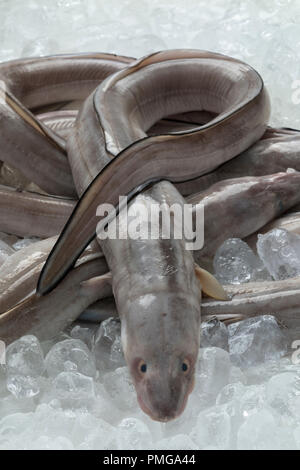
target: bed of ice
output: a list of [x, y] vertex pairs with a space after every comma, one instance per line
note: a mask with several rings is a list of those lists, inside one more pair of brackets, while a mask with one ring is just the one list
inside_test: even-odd
[[[8, 347], [5, 367], [0, 365], [0, 449], [294, 449], [300, 448], [300, 354], [291, 350], [287, 332], [268, 314], [225, 327], [216, 320], [202, 325], [202, 340], [195, 388], [184, 414], [177, 420], [164, 424], [152, 421], [140, 411], [124, 360], [120, 343], [120, 324], [115, 320], [108, 320], [100, 326], [77, 325], [53, 340], [42, 344], [33, 336], [26, 336]], [[219, 51], [243, 59], [258, 69], [270, 90], [273, 110], [272, 123], [279, 126], [300, 127], [300, 41], [299, 34], [300, 8], [298, 0], [215, 0], [209, 3], [203, 0], [109, 0], [1, 0], [0, 60], [36, 55], [81, 51], [103, 51], [138, 56], [160, 49], [192, 47]], [[266, 279], [280, 279], [300, 273], [300, 240], [284, 232], [261, 236], [258, 242], [258, 257], [239, 240], [230, 240], [219, 250], [215, 259], [215, 268], [221, 281], [235, 283]], [[0, 263], [15, 250], [36, 240], [10, 240], [11, 250], [0, 244]], [[229, 269], [235, 259], [234, 270]], [[9, 240], [1, 235], [5, 243]]]

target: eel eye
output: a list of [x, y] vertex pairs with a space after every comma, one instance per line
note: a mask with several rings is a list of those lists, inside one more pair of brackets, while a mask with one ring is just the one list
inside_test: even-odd
[[140, 370], [142, 373], [146, 373], [147, 369], [147, 365], [145, 363], [141, 363], [140, 366]]
[[189, 371], [189, 363], [186, 359], [182, 364], [181, 367], [183, 372], [185, 373]]

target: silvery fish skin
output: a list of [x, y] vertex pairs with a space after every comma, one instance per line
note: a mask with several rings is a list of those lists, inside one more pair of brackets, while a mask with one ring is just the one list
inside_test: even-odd
[[[148, 178], [167, 176], [166, 171], [174, 170], [174, 178], [194, 175], [196, 162], [200, 173], [207, 169], [207, 160], [196, 158], [197, 147], [202, 145], [204, 154], [210, 157], [209, 167], [217, 166], [218, 162], [233, 156], [263, 134], [269, 112], [269, 103], [260, 79], [253, 70], [242, 64], [222, 56], [195, 51], [171, 51], [166, 53], [153, 54], [104, 82], [84, 103], [67, 144], [69, 159], [78, 193], [82, 192], [96, 175], [114, 156], [118, 155], [103, 171], [92, 190], [88, 189], [83, 198], [83, 212], [88, 213], [89, 220], [85, 228], [93, 234], [93, 219], [96, 208], [93, 203], [107, 202], [114, 202], [118, 194], [126, 194]], [[195, 275], [192, 254], [185, 251], [185, 240], [174, 240], [107, 240], [100, 242], [112, 273], [113, 287], [122, 321], [122, 345], [142, 409], [154, 419], [162, 421], [173, 419], [183, 411], [194, 381], [194, 372], [199, 346], [200, 308], [201, 292]], [[189, 106], [195, 106], [195, 97], [184, 93], [181, 100], [170, 99], [170, 77], [175, 77], [171, 88], [183, 83], [182, 79], [188, 65], [191, 78], [190, 88], [195, 87], [200, 77], [209, 82], [212, 87], [222, 86], [224, 91], [230, 87], [232, 101], [225, 110], [221, 107], [221, 100], [212, 101], [210, 105], [221, 112], [221, 117], [214, 120], [208, 129], [197, 128], [195, 133], [188, 131], [139, 140], [146, 135], [144, 131], [165, 115], [188, 111]], [[184, 204], [183, 199], [169, 182], [162, 182], [136, 198], [133, 205], [139, 201], [146, 205], [152, 201]], [[143, 83], [143, 96], [138, 96], [142, 103], [146, 96], [158, 93], [164, 103], [156, 102], [138, 116], [132, 113], [137, 103], [131, 102], [133, 94], [123, 91], [129, 89], [137, 92]], [[219, 139], [231, 130], [231, 154], [224, 155], [224, 145], [214, 143], [214, 149], [209, 145], [209, 135], [214, 125], [219, 128]], [[66, 244], [67, 258], [63, 252], [63, 265], [71, 259], [76, 259], [76, 240], [69, 238], [71, 245]], [[185, 168], [179, 157], [180, 150], [192, 155]], [[248, 83], [241, 93], [233, 85], [242, 78]], [[81, 221], [76, 221], [73, 234], [82, 236]], [[205, 105], [206, 94], [198, 95], [198, 106]], [[41, 276], [38, 291], [43, 292], [45, 277]], [[157, 174], [153, 174], [153, 158], [157, 164]], [[63, 233], [63, 243], [67, 232], [71, 233], [69, 224]], [[78, 217], [78, 205], [70, 222]], [[247, 114], [247, 133], [242, 131]], [[178, 161], [173, 162], [171, 155], [178, 155]], [[238, 127], [240, 138], [235, 136]], [[83, 236], [84, 243], [90, 237]], [[119, 112], [110, 114], [115, 109]]]
[[16, 99], [22, 102], [25, 107], [35, 112], [42, 108], [50, 107], [54, 105], [77, 101], [85, 99], [105, 78], [131, 63], [133, 59], [128, 57], [105, 53], [79, 53], [75, 54], [62, 54], [43, 57], [13, 60], [0, 64], [0, 74], [1, 80], [4, 80], [8, 91], [14, 95]]
[[[237, 285], [228, 285], [223, 287], [231, 300], [221, 301], [203, 297], [201, 305], [201, 313], [202, 321], [207, 321], [211, 319], [216, 318], [226, 323], [230, 323], [243, 320], [260, 315], [272, 314], [282, 326], [287, 328], [288, 334], [291, 341], [299, 339], [300, 329], [299, 309], [300, 295], [300, 278], [294, 278], [281, 281], [261, 282], [256, 282]], [[91, 309], [87, 309], [78, 320], [88, 321], [97, 323], [104, 319], [103, 312], [109, 305], [109, 316], [117, 315], [116, 307], [114, 308], [114, 301], [112, 297], [107, 297], [105, 301], [99, 300]]]
[[[170, 239], [161, 239], [161, 225], [158, 220], [159, 239], [106, 239], [101, 241], [101, 245], [112, 274], [113, 291], [121, 321], [121, 334], [124, 353], [135, 387], [139, 403], [143, 411], [157, 421], [167, 421], [175, 418], [182, 413], [194, 384], [194, 373], [199, 349], [200, 327], [200, 311], [201, 291], [199, 283], [194, 273], [194, 263], [192, 252], [186, 250], [184, 237], [177, 240], [172, 232]], [[184, 201], [172, 184], [163, 181], [136, 197], [129, 208], [132, 212], [137, 211], [139, 206], [150, 208], [152, 204], [164, 203], [170, 206], [175, 203], [183, 207]], [[126, 233], [126, 214], [122, 210], [117, 219], [117, 226], [122, 233]], [[143, 229], [142, 219], [137, 218], [135, 224], [138, 233]]]
[[[203, 250], [194, 253], [198, 263], [210, 268], [212, 259], [216, 249], [226, 238], [235, 237], [242, 237], [259, 227], [258, 231], [262, 233], [276, 226], [289, 230], [298, 231], [300, 224], [299, 214], [290, 214], [265, 226], [266, 221], [271, 220], [296, 202], [299, 197], [299, 173], [280, 173], [272, 176], [253, 178], [248, 177], [225, 181], [213, 186], [204, 193], [188, 198], [187, 202], [192, 203], [196, 206], [200, 202], [204, 203], [205, 213], [204, 223], [205, 233], [205, 245]], [[13, 306], [16, 302], [24, 298], [33, 291], [43, 263], [47, 257], [54, 243], [55, 239], [49, 242], [45, 241], [37, 243], [33, 246], [25, 249], [24, 255], [19, 252], [7, 261], [7, 268], [2, 268], [5, 283], [1, 290], [6, 292], [1, 298], [1, 311]], [[43, 250], [44, 256], [37, 259], [38, 264], [33, 264], [32, 270], [23, 273], [22, 284], [18, 283], [11, 277], [11, 273], [18, 271], [18, 262], [23, 266], [31, 263], [31, 259], [35, 259], [43, 244], [47, 249]], [[53, 206], [56, 210], [61, 200], [55, 198]], [[134, 265], [131, 259], [131, 270]], [[150, 259], [153, 252], [149, 251]], [[138, 273], [140, 268], [139, 263], [137, 267]]]
[[[76, 186], [79, 194], [90, 184], [83, 197], [77, 205], [69, 221], [51, 254], [42, 273], [38, 287], [40, 293], [45, 293], [55, 286], [71, 267], [88, 242], [94, 237], [97, 220], [95, 216], [97, 207], [103, 202], [117, 205], [119, 195], [136, 194], [146, 182], [167, 179], [173, 182], [187, 180], [210, 171], [243, 151], [260, 138], [265, 131], [270, 110], [268, 97], [260, 77], [252, 68], [241, 62], [221, 55], [201, 51], [179, 50], [156, 53], [141, 60], [106, 79], [84, 103], [78, 117], [75, 130], [68, 140], [68, 154]], [[209, 108], [215, 112], [219, 112], [218, 116], [207, 124], [194, 130], [147, 138], [145, 131], [164, 116], [189, 111], [197, 106], [200, 110]], [[200, 83], [220, 92], [217, 97], [212, 97], [202, 90]], [[150, 100], [150, 106], [142, 106], [145, 99], [152, 97], [159, 92], [160, 100]], [[195, 92], [184, 93], [188, 86]], [[226, 106], [222, 97], [227, 93]], [[99, 176], [89, 183], [100, 170]], [[126, 93], [130, 89], [134, 94]], [[76, 242], [73, 235], [76, 231]]]
[[37, 118], [62, 138], [67, 140], [74, 127], [76, 119], [78, 115], [78, 111], [74, 110], [57, 110], [55, 111], [47, 112], [37, 115]]
[[[213, 118], [210, 113], [202, 112], [191, 112], [167, 117], [155, 124], [146, 132], [148, 136], [185, 130], [190, 130], [194, 128], [207, 123], [209, 119]], [[79, 103], [71, 102], [68, 107], [73, 107], [75, 108], [65, 109], [65, 107], [43, 113], [35, 116], [48, 127], [62, 138], [67, 140], [73, 130], [78, 113], [76, 109]]]
[[[71, 166], [79, 194], [111, 157], [118, 156], [102, 173], [96, 189], [97, 197], [99, 188], [104, 192], [109, 180], [109, 195], [114, 206], [120, 193], [126, 194], [149, 179], [153, 180], [169, 178], [175, 182], [195, 177], [195, 167], [198, 174], [203, 174], [236, 155], [249, 146], [263, 134], [269, 114], [269, 102], [260, 77], [251, 68], [240, 62], [219, 55], [196, 51], [171, 51], [151, 55], [110, 78], [84, 104], [76, 125], [75, 131], [68, 144]], [[127, 326], [130, 315], [126, 313], [123, 341], [125, 351], [143, 409], [155, 419], [164, 421], [175, 417], [182, 411], [193, 382], [193, 365], [197, 356], [199, 343], [200, 301], [200, 290], [196, 281], [192, 257], [185, 254], [181, 245], [177, 241], [171, 248], [168, 240], [166, 249], [174, 253], [174, 260], [182, 259], [181, 278], [177, 272], [169, 285], [166, 277], [168, 292], [172, 294], [172, 284], [178, 294], [179, 278], [190, 279], [191, 298], [184, 292], [184, 302], [189, 302], [190, 318], [183, 322], [184, 336], [177, 330], [180, 338], [169, 337], [170, 352], [165, 356], [168, 363], [168, 386], [157, 383], [157, 374], [151, 377], [151, 372], [164, 367], [155, 360], [155, 352], [149, 343], [148, 356], [155, 366], [145, 380], [134, 374], [144, 373], [136, 362], [139, 343], [133, 341], [134, 346], [127, 352], [126, 341], [134, 335], [133, 325]], [[146, 130], [166, 114], [170, 115], [189, 111], [195, 104], [195, 98], [200, 109], [210, 108], [217, 116], [207, 125], [167, 135], [146, 138]], [[34, 130], [51, 137], [56, 144], [64, 149], [64, 141], [32, 116], [7, 92], [6, 103], [16, 113], [21, 124], [30, 124]], [[155, 295], [158, 311], [156, 316], [157, 322], [165, 315], [167, 324], [176, 323], [186, 308], [179, 300], [169, 305], [166, 301], [165, 296]], [[70, 245], [70, 268], [84, 247], [90, 239], [79, 230]], [[151, 196], [158, 200], [168, 198], [175, 201], [180, 195], [166, 182], [151, 189]], [[209, 98], [197, 88], [201, 80], [214, 90], [219, 89], [220, 97]], [[147, 110], [143, 108], [143, 96], [139, 93], [140, 85], [149, 97], [159, 93], [162, 101], [148, 101]], [[162, 241], [154, 246], [150, 253], [158, 252], [159, 269], [165, 270], [161, 256], [163, 245]], [[172, 383], [172, 373], [179, 370], [180, 364], [186, 366]], [[186, 63], [189, 68], [190, 90], [186, 89]], [[138, 102], [132, 101], [132, 95], [122, 91], [127, 88], [134, 91]], [[88, 119], [88, 129], [80, 128], [86, 112]], [[187, 356], [178, 358], [174, 352], [180, 347]], [[89, 198], [85, 195], [84, 201], [89, 211], [93, 210]], [[186, 167], [182, 166], [182, 152], [187, 152]], [[111, 110], [116, 110], [115, 99], [121, 106], [121, 111], [110, 114]], [[187, 327], [188, 321], [193, 321], [195, 328]], [[138, 262], [136, 262], [131, 273], [137, 272]], [[170, 389], [173, 389], [174, 401], [170, 400]], [[229, 98], [225, 107], [223, 99], [225, 94]], [[203, 154], [202, 159], [198, 158], [199, 146]], [[183, 345], [183, 338], [188, 338], [188, 346]], [[142, 338], [144, 330], [140, 324], [139, 332]], [[169, 95], [170, 77], [173, 94]], [[153, 157], [158, 164], [156, 170], [153, 166]], [[97, 132], [93, 134], [93, 124], [97, 127]], [[96, 203], [95, 193], [89, 193]], [[181, 87], [180, 94], [177, 88], [178, 82]], [[137, 321], [133, 307], [132, 316]], [[77, 154], [80, 147], [81, 152], [80, 159]], [[94, 231], [90, 224], [86, 229]], [[88, 155], [82, 151], [86, 146]], [[44, 107], [51, 103], [43, 102]], [[119, 129], [116, 136], [114, 128]], [[146, 314], [148, 305], [144, 305]], [[34, 99], [29, 106], [34, 106]], [[9, 317], [13, 318], [11, 311]]]
[[1, 139], [1, 160], [20, 170], [31, 181], [35, 183], [48, 193], [72, 197], [76, 195], [65, 149], [65, 141], [35, 117], [33, 113], [39, 106], [44, 109], [56, 103], [62, 103], [86, 97], [99, 83], [112, 73], [120, 70], [133, 59], [106, 54], [96, 54], [73, 54], [53, 56], [43, 58], [23, 59], [0, 64], [1, 97], [0, 101]]
[[106, 275], [98, 275], [107, 271], [107, 267], [104, 259], [100, 257], [96, 258], [95, 257], [82, 263], [72, 270], [57, 289], [53, 290], [49, 296], [41, 297], [35, 293], [30, 296], [17, 305], [6, 311], [0, 315], [0, 339], [4, 341], [8, 344], [25, 334], [32, 334], [37, 336], [40, 340], [51, 339], [73, 322], [89, 305], [102, 298], [106, 298], [111, 289], [111, 277]]
[[203, 249], [194, 252], [195, 262], [211, 271], [213, 258], [217, 249], [226, 239], [234, 237], [243, 238], [260, 229], [266, 224], [282, 214], [299, 202], [300, 194], [300, 172], [285, 172], [266, 176], [254, 177], [244, 177], [226, 180], [217, 183], [205, 191], [187, 198], [187, 202], [194, 204], [196, 209], [198, 202], [204, 205], [204, 227], [205, 237]]
[[2, 165], [1, 163], [0, 179], [0, 183], [1, 185], [13, 187], [21, 190], [26, 188], [30, 183], [30, 182], [22, 173], [22, 172], [5, 163], [3, 163]]
[[[277, 217], [299, 202], [300, 194], [298, 190], [299, 178], [299, 172], [286, 173], [257, 177], [245, 177], [226, 180], [211, 186], [207, 191], [187, 197], [186, 202], [194, 205], [193, 216], [195, 225], [196, 208], [199, 203], [203, 204], [205, 212], [204, 224], [205, 240], [205, 247], [200, 251], [194, 252], [196, 261], [202, 266], [211, 269], [213, 256], [219, 245], [225, 240], [232, 237], [245, 238], [253, 247], [256, 242], [257, 232], [264, 233], [276, 227], [300, 233], [300, 220], [299, 213], [286, 215], [277, 221]], [[0, 214], [7, 215], [1, 219], [0, 230], [16, 233], [21, 236], [29, 235], [43, 237], [58, 233], [60, 227], [65, 223], [75, 204], [72, 200], [44, 196], [23, 192], [14, 192], [8, 188], [2, 189], [0, 186], [0, 194], [3, 198], [0, 202]], [[34, 211], [34, 221], [29, 222], [32, 203]], [[14, 207], [13, 212], [5, 210], [9, 206]]]
[[37, 280], [42, 266], [57, 238], [58, 237], [51, 237], [51, 238], [32, 244], [12, 254], [1, 267], [0, 272], [0, 313], [4, 312], [32, 293], [35, 289]]
[[[0, 271], [0, 314], [4, 313], [8, 310], [12, 308], [21, 301], [33, 294], [36, 289], [36, 283], [41, 271], [43, 265], [57, 238], [58, 237], [50, 237], [50, 238], [34, 243], [12, 254], [2, 265]], [[79, 259], [76, 266], [80, 266], [81, 264], [94, 259], [101, 259], [101, 273], [108, 272], [107, 264], [102, 253], [99, 252], [98, 246], [94, 246], [90, 245], [84, 252]], [[59, 304], [56, 304], [59, 312], [60, 310]]]
[[208, 189], [211, 185], [223, 180], [248, 176], [261, 176], [275, 173], [285, 171], [290, 168], [300, 171], [300, 132], [297, 130], [291, 130], [283, 128], [273, 128], [269, 127], [262, 138], [248, 149], [230, 161], [225, 163], [212, 172], [194, 180], [186, 183], [178, 184], [177, 187], [182, 194], [187, 195], [200, 191]]
[[257, 282], [233, 286], [224, 286], [231, 300], [226, 302], [209, 299], [203, 299], [202, 306], [202, 313], [207, 318], [211, 318], [215, 316], [221, 320], [223, 318], [231, 322], [237, 319], [242, 320], [254, 316], [268, 314], [274, 315], [279, 322], [288, 329], [288, 333], [291, 341], [299, 339], [300, 327], [299, 313], [300, 291], [300, 277], [281, 281]]
[[75, 204], [74, 200], [48, 196], [32, 192], [16, 190], [9, 187], [0, 185], [0, 230], [8, 233], [12, 233], [21, 237], [27, 237], [34, 236], [42, 238], [47, 238], [55, 235], [60, 232], [73, 209]]
[[2, 97], [0, 101], [1, 137], [1, 159], [6, 163], [20, 170], [26, 178], [40, 186], [44, 190], [49, 193], [68, 196], [75, 196], [74, 188], [63, 143], [47, 128], [40, 123], [30, 112], [7, 91], [2, 93]]
[[[97, 301], [86, 308], [77, 319], [79, 323], [81, 322], [89, 324], [98, 324], [107, 319], [113, 317], [118, 317], [118, 313], [116, 308], [115, 301], [113, 295], [106, 298], [98, 301]], [[109, 293], [112, 295], [112, 292]]]
[[8, 257], [15, 253], [15, 250], [8, 244], [0, 238], [0, 267], [6, 261], [7, 257]]

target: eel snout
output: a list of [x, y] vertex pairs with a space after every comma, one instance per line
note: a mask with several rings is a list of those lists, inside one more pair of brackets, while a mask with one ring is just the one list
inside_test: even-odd
[[142, 410], [154, 420], [162, 422], [168, 422], [180, 416], [185, 409], [189, 396], [193, 389], [194, 385], [195, 363], [198, 357], [184, 356], [176, 357], [172, 356], [162, 355], [162, 359], [158, 363], [139, 359], [133, 360], [130, 366], [139, 404]]

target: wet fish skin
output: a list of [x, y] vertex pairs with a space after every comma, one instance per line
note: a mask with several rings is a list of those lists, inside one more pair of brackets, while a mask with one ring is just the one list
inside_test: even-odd
[[[33, 294], [36, 289], [36, 283], [41, 271], [43, 264], [55, 242], [58, 237], [50, 237], [50, 238], [34, 243], [14, 253], [5, 261], [0, 270], [0, 314], [4, 313], [26, 298]], [[108, 268], [102, 253], [99, 251], [98, 246], [89, 246], [81, 256], [75, 266], [80, 266], [81, 264], [94, 259], [101, 259], [103, 265], [101, 272], [107, 272]], [[59, 305], [57, 307], [59, 311]]]
[[[66, 250], [61, 252], [59, 262], [66, 272], [95, 230], [93, 223], [97, 206], [102, 202], [116, 203], [119, 194], [126, 194], [149, 179], [187, 179], [194, 176], [195, 168], [201, 174], [240, 152], [263, 134], [269, 113], [269, 102], [261, 81], [254, 71], [243, 64], [216, 54], [196, 51], [170, 51], [151, 55], [107, 79], [83, 104], [67, 144], [69, 159], [76, 187], [80, 196], [97, 174], [105, 166], [95, 183], [91, 185], [74, 211], [69, 224], [64, 230], [62, 239]], [[199, 347], [200, 303], [200, 291], [196, 278], [191, 253], [187, 254], [183, 248], [183, 242], [171, 239], [142, 242], [112, 240], [100, 242], [111, 269], [115, 294], [122, 321], [122, 344], [142, 409], [154, 419], [164, 421], [175, 418], [182, 412], [193, 385], [194, 370]], [[146, 130], [165, 115], [189, 111], [190, 106], [205, 106], [208, 94], [196, 90], [200, 77], [214, 89], [230, 90], [231, 102], [222, 108], [221, 99], [211, 98], [210, 108], [221, 113], [211, 123], [196, 130], [147, 138]], [[164, 182], [153, 186], [142, 198], [153, 198], [158, 201], [177, 201], [180, 196], [170, 183]], [[44, 285], [50, 282], [53, 264], [49, 263], [40, 279], [38, 291], [45, 294]], [[153, 96], [155, 91], [162, 101], [148, 99], [147, 111], [143, 107], [144, 98]], [[187, 93], [186, 67], [189, 67], [190, 87], [195, 93]], [[247, 83], [247, 92], [239, 87], [241, 74]], [[177, 98], [170, 100], [170, 88]], [[189, 285], [189, 291], [182, 292], [183, 285]], [[182, 96], [175, 87], [183, 86]], [[68, 240], [68, 234], [73, 232], [76, 236]], [[203, 157], [199, 159], [199, 147], [203, 152]], [[230, 152], [226, 153], [226, 144], [230, 145]], [[60, 279], [54, 275], [54, 284]], [[142, 364], [148, 371], [140, 370]], [[247, 133], [244, 127], [247, 119]], [[131, 299], [130, 305], [125, 301]], [[155, 276], [159, 281], [157, 286]]]
[[[132, 196], [141, 190], [141, 185], [150, 180], [154, 182], [158, 179], [168, 179], [174, 182], [191, 178], [211, 170], [239, 153], [261, 137], [265, 130], [269, 114], [269, 100], [260, 78], [253, 69], [235, 60], [216, 54], [188, 50], [190, 51], [168, 51], [154, 54], [137, 62], [107, 79], [85, 102], [78, 116], [75, 132], [68, 142], [68, 152], [75, 183], [80, 195], [95, 175], [106, 165], [104, 169], [86, 190], [52, 252], [43, 270], [38, 287], [40, 293], [45, 293], [59, 282], [94, 235], [97, 221], [95, 215], [97, 207], [102, 203], [110, 203], [117, 206], [119, 194]], [[199, 64], [200, 75], [214, 88], [218, 85], [225, 92], [230, 85], [231, 98], [234, 104], [223, 110], [216, 119], [196, 131], [145, 138], [145, 130], [165, 114], [189, 111], [188, 106], [195, 106], [195, 94], [188, 100], [184, 93], [181, 100], [164, 100], [163, 104], [154, 102], [145, 114], [128, 120], [128, 112], [134, 104], [131, 100], [133, 95], [122, 94], [122, 90], [139, 85], [143, 82], [143, 99], [148, 95], [153, 96], [153, 82], [162, 95], [172, 86], [169, 81], [170, 76], [174, 78], [176, 86], [181, 83], [177, 76], [184, 73], [184, 82], [186, 86], [186, 76], [191, 76], [198, 83], [199, 75], [187, 74], [187, 70], [196, 71]], [[212, 99], [211, 108], [221, 111], [219, 101]], [[248, 85], [247, 90], [240, 86], [241, 74]], [[207, 94], [203, 98], [198, 89], [197, 100], [207, 99]], [[150, 70], [156, 72], [148, 77], [144, 70]], [[119, 99], [119, 107], [114, 106], [114, 99]], [[114, 135], [113, 128], [123, 130]], [[180, 60], [184, 61], [184, 66], [180, 70]], [[76, 242], [72, 236], [76, 231]], [[228, 70], [232, 72], [228, 80]], [[191, 69], [187, 68], [190, 60]], [[180, 95], [177, 88], [176, 96]], [[178, 73], [174, 73], [173, 66]]]
[[1, 142], [1, 160], [20, 170], [31, 181], [35, 183], [48, 193], [72, 197], [76, 195], [64, 145], [66, 141], [35, 117], [33, 113], [36, 107], [46, 108], [54, 104], [85, 97], [103, 80], [112, 73], [118, 71], [133, 60], [111, 54], [68, 54], [38, 58], [14, 60], [0, 64], [0, 79], [5, 85], [5, 90], [0, 90], [2, 98], [0, 102]]
[[60, 286], [56, 289], [48, 296], [44, 297], [34, 294], [9, 310], [0, 315], [0, 337], [7, 345], [21, 336], [27, 334], [32, 334], [37, 336], [40, 340], [51, 339], [73, 322], [89, 305], [99, 299], [107, 296], [111, 288], [110, 284], [111, 280], [109, 275], [99, 275], [108, 269], [102, 258], [97, 258], [81, 264], [71, 271]]
[[230, 322], [235, 321], [235, 319], [241, 320], [255, 316], [269, 314], [274, 315], [280, 324], [286, 327], [291, 341], [299, 339], [300, 327], [299, 313], [300, 291], [300, 278], [295, 278], [282, 281], [276, 281], [242, 284], [235, 286], [224, 286], [228, 294], [232, 298], [229, 302], [217, 301], [210, 299], [203, 299], [202, 306], [202, 314], [209, 318], [216, 316], [220, 319], [222, 318]]
[[[280, 281], [273, 281], [257, 282], [235, 285], [226, 285], [224, 287], [230, 299], [229, 301], [220, 301], [205, 297], [202, 298], [201, 309], [201, 313], [202, 321], [207, 321], [213, 318], [217, 318], [226, 323], [230, 323], [243, 320], [252, 317], [269, 314], [274, 316], [280, 324], [286, 327], [290, 341], [299, 339], [300, 329], [299, 309], [300, 295], [300, 278], [293, 278]], [[98, 303], [98, 310], [96, 303], [93, 312], [93, 316], [88, 316], [89, 321], [97, 322], [103, 320], [103, 310], [106, 304], [110, 304], [110, 309], [109, 316], [117, 315], [117, 309], [113, 310], [113, 297], [106, 297], [103, 307], [101, 299]], [[84, 311], [82, 317], [85, 322], [86, 320]]]
[[131, 63], [133, 59], [128, 57], [105, 53], [96, 53], [89, 53], [62, 54], [33, 58], [12, 60], [0, 64], [0, 78], [5, 81], [7, 89], [11, 93], [29, 109], [35, 112], [39, 109], [59, 103], [71, 102], [75, 100], [83, 100], [107, 77]]
[[29, 295], [35, 290], [36, 282], [43, 264], [55, 242], [57, 237], [51, 237], [51, 238], [37, 242], [28, 246], [23, 249], [16, 252], [9, 257], [1, 267], [0, 274], [0, 313], [4, 312]]
[[[102, 202], [115, 202], [120, 193], [128, 193], [148, 178], [183, 180], [194, 177], [195, 165], [199, 174], [213, 169], [225, 160], [231, 158], [260, 137], [264, 131], [269, 113], [268, 99], [260, 79], [254, 71], [242, 63], [216, 55], [186, 51], [180, 57], [180, 51], [156, 54], [145, 59], [108, 80], [95, 94], [84, 103], [77, 122], [83, 123], [86, 111], [90, 117], [87, 129], [77, 127], [68, 144], [69, 152], [77, 138], [81, 151], [87, 147], [89, 154], [87, 158], [84, 151], [80, 159], [71, 152], [70, 159], [77, 188], [80, 194], [99, 170], [111, 157], [118, 156], [101, 175], [98, 186], [85, 194], [85, 202], [91, 214], [95, 215], [91, 199], [98, 205], [101, 201], [94, 199], [100, 189], [113, 198]], [[154, 296], [157, 307], [153, 329], [152, 345], [146, 342], [147, 332], [139, 322], [142, 310], [145, 314], [143, 318], [153, 324], [153, 318], [149, 318], [148, 292], [142, 287], [144, 305], [133, 300], [122, 329], [122, 335], [125, 354], [135, 383], [142, 408], [155, 419], [164, 421], [175, 417], [182, 412], [193, 383], [194, 367], [199, 347], [200, 291], [196, 283], [192, 258], [185, 255], [182, 246], [175, 246], [172, 253], [177, 262], [181, 254], [181, 271], [164, 274], [165, 264], [159, 265], [161, 282], [165, 282], [172, 301], [167, 302], [164, 288]], [[166, 77], [176, 77], [169, 73], [173, 67], [178, 74], [182, 73], [175, 62], [179, 60], [189, 60], [191, 78], [198, 59], [209, 63], [207, 76], [204, 68], [203, 77], [215, 88], [215, 79], [224, 92], [230, 88], [229, 95], [232, 101], [225, 110], [221, 108], [221, 101], [212, 99], [210, 106], [221, 113], [210, 124], [193, 132], [186, 131], [179, 134], [151, 137], [147, 139], [145, 131], [165, 113], [170, 114], [190, 110], [184, 106], [195, 105], [195, 96], [199, 101], [207, 99], [199, 94], [190, 95], [184, 91], [179, 109], [178, 101], [165, 98], [163, 103], [150, 103], [147, 112], [142, 112], [142, 100], [139, 109], [140, 115], [134, 113], [128, 121], [128, 111], [135, 111], [131, 96], [121, 100], [122, 112], [110, 116], [108, 110], [114, 109], [115, 91], [122, 95], [122, 86], [139, 87], [141, 76], [149, 97], [153, 92], [153, 80], [142, 73], [148, 66], [156, 67], [158, 77], [155, 84], [162, 97], [165, 92]], [[78, 230], [68, 246], [71, 266], [84, 247], [81, 240], [82, 232]], [[165, 333], [173, 330], [173, 335], [169, 335], [166, 342], [168, 352], [162, 355], [156, 354], [161, 341], [159, 325], [165, 323]], [[183, 277], [190, 280], [192, 296], [185, 292], [180, 295], [179, 281]], [[144, 380], [140, 375], [143, 371], [139, 367], [143, 357], [137, 357], [137, 353], [146, 355], [149, 372]], [[168, 378], [167, 387], [157, 372], [165, 371]], [[83, 235], [84, 244], [89, 242], [90, 224]], [[214, 74], [215, 69], [222, 72], [221, 61], [225, 62], [222, 78]], [[136, 322], [141, 340], [140, 344], [134, 337]], [[182, 167], [182, 155], [188, 151], [187, 165]], [[153, 156], [156, 152], [157, 173], [153, 173]], [[154, 246], [160, 249], [158, 258], [161, 262], [162, 241]], [[245, 80], [247, 90], [241, 89], [241, 74]], [[103, 133], [99, 127], [99, 109], [103, 112], [100, 117]], [[199, 144], [204, 156], [199, 160]], [[182, 311], [191, 313], [182, 319]], [[170, 257], [169, 245], [164, 248]], [[90, 114], [91, 105], [97, 113]], [[114, 128], [119, 129], [118, 135], [114, 135]], [[137, 162], [132, 159], [133, 155], [138, 155]], [[151, 191], [159, 191], [156, 184]], [[98, 132], [93, 136], [93, 126]], [[97, 150], [93, 160], [90, 156]], [[132, 345], [128, 338], [134, 338]], [[179, 368], [184, 364], [187, 370]], [[210, 60], [214, 63], [210, 69]], [[64, 266], [66, 258], [61, 260]], [[163, 196], [161, 190], [158, 195]]]
[[76, 201], [69, 199], [44, 195], [26, 191], [14, 190], [16, 189], [0, 185], [0, 230], [4, 232], [11, 233], [21, 237], [28, 237], [35, 236], [41, 238], [47, 238], [58, 234], [62, 229], [66, 221], [73, 209]]
[[188, 195], [208, 189], [212, 185], [223, 180], [248, 176], [261, 176], [275, 173], [285, 171], [290, 168], [300, 171], [300, 132], [296, 130], [288, 130], [284, 128], [274, 128], [268, 127], [262, 138], [248, 149], [228, 162], [223, 164], [213, 171], [190, 182], [177, 184], [177, 187], [182, 194]]
[[[193, 388], [195, 368], [199, 349], [200, 329], [200, 312], [201, 290], [194, 272], [194, 263], [192, 252], [185, 249], [185, 236], [177, 240], [172, 234], [170, 239], [161, 239], [161, 233], [158, 239], [137, 240], [130, 238], [101, 240], [101, 247], [112, 273], [112, 285], [119, 315], [121, 319], [121, 335], [124, 354], [135, 386], [139, 403], [144, 412], [159, 421], [168, 421], [180, 415], [185, 407], [189, 395]], [[183, 207], [184, 201], [173, 185], [165, 181], [158, 184], [136, 197], [132, 203], [130, 210], [137, 210], [139, 205], [148, 207], [156, 203], [177, 204]], [[117, 219], [117, 228], [123, 233], [125, 229], [126, 215], [121, 211]], [[136, 225], [137, 232], [143, 229], [140, 221]], [[144, 372], [140, 372], [142, 363], [148, 369]], [[182, 368], [183, 364], [188, 368], [185, 372]]]
[[218, 247], [228, 238], [245, 238], [285, 212], [299, 202], [300, 194], [300, 172], [282, 172], [271, 175], [256, 177], [244, 177], [226, 180], [217, 183], [205, 191], [187, 198], [187, 202], [194, 204], [202, 203], [204, 207], [204, 230], [205, 234], [204, 247], [200, 250], [194, 252], [195, 262], [211, 271], [213, 257]]

